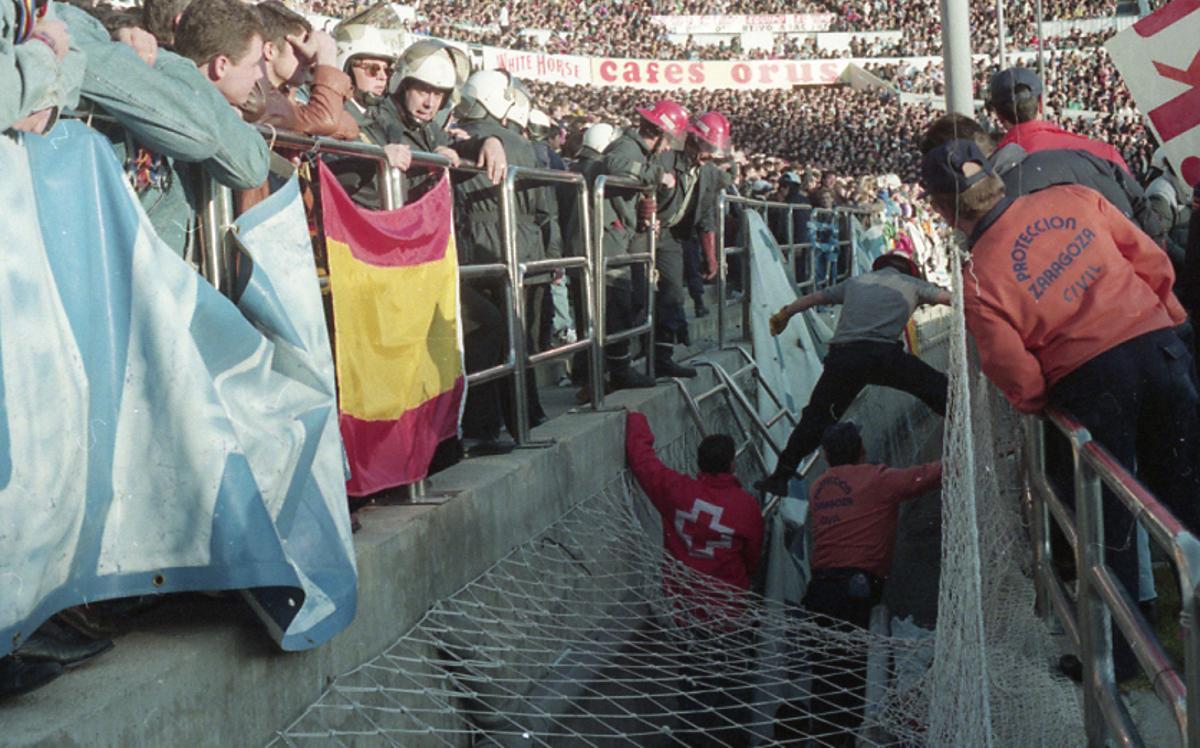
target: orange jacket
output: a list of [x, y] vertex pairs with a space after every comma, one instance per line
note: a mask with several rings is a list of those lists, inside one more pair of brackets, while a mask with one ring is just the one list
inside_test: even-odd
[[977, 344], [983, 370], [1019, 411], [1033, 413], [1045, 406], [1048, 387], [1097, 355], [1142, 334], [1181, 323], [1187, 316], [1171, 290], [1174, 274], [1166, 253], [1098, 193], [1077, 185], [1054, 186], [1013, 201], [974, 241], [970, 258], [963, 266], [965, 321]]
[[890, 574], [900, 503], [938, 488], [941, 484], [942, 466], [939, 461], [900, 469], [865, 463], [840, 465], [826, 469], [811, 486], [809, 494], [813, 539], [812, 568], [816, 570], [853, 568], [867, 571], [882, 579]]

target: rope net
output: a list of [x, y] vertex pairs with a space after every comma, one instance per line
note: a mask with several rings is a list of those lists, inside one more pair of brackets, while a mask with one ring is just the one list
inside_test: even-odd
[[[673, 746], [824, 745], [897, 746], [1065, 746], [1082, 743], [1081, 711], [1073, 685], [1052, 673], [1055, 645], [1034, 613], [1029, 548], [1023, 532], [1017, 462], [1019, 422], [970, 360], [960, 312], [951, 321], [951, 408], [946, 421], [940, 584], [936, 637], [885, 637], [728, 587], [689, 570], [663, 552], [660, 518], [628, 474], [622, 474], [450, 597], [436, 603], [416, 625], [380, 655], [336, 679], [317, 701], [277, 735], [274, 745]], [[659, 450], [665, 463], [689, 471], [700, 435], [695, 431]], [[702, 410], [710, 430], [731, 432], [736, 413], [715, 397]], [[742, 481], [752, 480], [760, 469], [747, 449], [736, 463]]]

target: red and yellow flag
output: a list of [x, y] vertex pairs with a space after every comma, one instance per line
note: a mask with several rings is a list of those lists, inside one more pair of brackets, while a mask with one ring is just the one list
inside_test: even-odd
[[437, 443], [457, 434], [465, 381], [459, 322], [458, 272], [452, 225], [452, 196], [448, 177], [416, 201], [393, 211], [371, 211], [356, 207], [324, 164], [320, 168], [322, 210], [332, 296], [341, 430], [351, 471], [346, 491], [352, 495], [363, 495], [423, 479]]

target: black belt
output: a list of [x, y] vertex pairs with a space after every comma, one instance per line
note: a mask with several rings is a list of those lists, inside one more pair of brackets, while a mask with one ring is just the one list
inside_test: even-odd
[[837, 583], [849, 585], [859, 575], [870, 591], [871, 596], [876, 597], [881, 594], [884, 580], [868, 571], [852, 567], [816, 569], [812, 572], [812, 582], [824, 582]]

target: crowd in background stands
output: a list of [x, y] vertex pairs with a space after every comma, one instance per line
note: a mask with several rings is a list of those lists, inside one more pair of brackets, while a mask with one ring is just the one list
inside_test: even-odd
[[[416, 3], [420, 18], [415, 31], [472, 42], [515, 49], [537, 49], [558, 53], [634, 57], [718, 59], [780, 57], [915, 55], [939, 54], [941, 46], [941, 27], [938, 0], [807, 3], [798, 5], [775, 0], [675, 3], [631, 0], [623, 2], [507, 3], [502, 0], [464, 5], [453, 0], [424, 0]], [[701, 15], [719, 13], [832, 13], [835, 19], [828, 30], [849, 32], [902, 31], [902, 43], [891, 43], [856, 37], [850, 53], [820, 52], [810, 40], [796, 40], [778, 33], [773, 50], [742, 50], [736, 41], [728, 45], [673, 44], [667, 37], [667, 29], [650, 21], [650, 16], [682, 13]], [[1027, 49], [1037, 45], [1034, 0], [1006, 3], [1006, 22], [1013, 47]], [[1048, 1], [1042, 4], [1045, 20], [1111, 17], [1117, 8], [1114, 0]], [[997, 28], [994, 1], [971, 0], [971, 24], [974, 52], [995, 53]], [[327, 9], [341, 0], [313, 0], [313, 8]], [[548, 38], [523, 32], [533, 29], [553, 31]]]
[[[838, 86], [821, 86], [788, 90], [747, 91], [737, 90], [675, 92], [672, 97], [691, 111], [720, 110], [734, 123], [735, 145], [748, 154], [769, 154], [822, 170], [831, 170], [846, 177], [894, 172], [908, 179], [914, 175], [916, 163], [912, 145], [921, 128], [937, 115], [930, 109], [908, 107], [902, 111], [896, 100], [883, 98], [874, 91], [858, 92]], [[629, 114], [647, 98], [647, 92], [630, 89], [610, 89], [530, 83], [530, 87], [538, 104], [560, 120], [625, 123]]]

